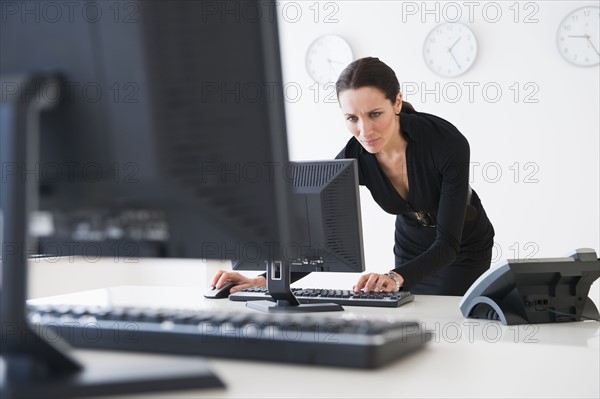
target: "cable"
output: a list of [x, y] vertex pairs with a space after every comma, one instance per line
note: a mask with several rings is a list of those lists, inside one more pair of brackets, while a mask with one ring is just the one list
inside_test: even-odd
[[[547, 311], [556, 314], [560, 316], [568, 316], [577, 319], [577, 315], [569, 313], [557, 311], [547, 307], [545, 308], [537, 309], [535, 310], [542, 311]], [[583, 315], [581, 315], [580, 318], [589, 320], [600, 321], [600, 319]]]

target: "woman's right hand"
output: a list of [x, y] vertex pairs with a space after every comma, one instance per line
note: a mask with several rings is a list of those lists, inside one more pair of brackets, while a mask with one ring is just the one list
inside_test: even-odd
[[259, 286], [266, 286], [266, 281], [265, 277], [261, 276], [254, 278], [250, 278], [243, 275], [237, 272], [227, 271], [223, 270], [219, 270], [215, 275], [209, 285], [210, 288], [215, 287], [219, 290], [225, 283], [233, 283], [236, 285], [230, 289], [230, 293], [234, 293], [243, 290], [247, 288]]

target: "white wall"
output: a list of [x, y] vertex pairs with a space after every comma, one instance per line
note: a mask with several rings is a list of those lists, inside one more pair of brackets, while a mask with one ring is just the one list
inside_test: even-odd
[[[598, 5], [598, 1], [547, 1], [525, 2], [485, 2], [428, 2], [365, 1], [281, 2], [278, 12], [280, 25], [284, 79], [289, 90], [286, 104], [290, 157], [295, 160], [332, 158], [340, 151], [349, 137], [331, 87], [318, 93], [305, 68], [305, 51], [314, 39], [325, 34], [337, 34], [349, 41], [356, 58], [376, 55], [395, 70], [405, 92], [405, 96], [418, 110], [439, 115], [455, 124], [470, 141], [472, 166], [471, 185], [479, 194], [496, 230], [494, 266], [509, 258], [564, 256], [577, 247], [590, 247], [599, 250], [599, 85], [599, 67], [578, 68], [562, 59], [556, 48], [556, 34], [559, 23], [570, 11], [585, 5]], [[428, 70], [422, 59], [422, 47], [425, 36], [436, 25], [454, 17], [456, 9], [463, 15], [460, 21], [471, 27], [478, 39], [479, 50], [475, 64], [465, 75], [451, 79], [440, 78]], [[380, 210], [363, 187], [361, 195], [367, 268], [371, 271], [386, 271], [393, 267], [393, 217]], [[327, 275], [328, 282], [341, 286], [353, 283], [357, 276]], [[499, 21], [492, 23], [498, 6], [502, 11]], [[323, 275], [308, 277], [323, 285]], [[414, 16], [402, 11], [418, 9]], [[456, 87], [462, 88], [462, 96], [457, 96]], [[325, 23], [325, 16], [338, 21]], [[437, 8], [439, 13], [422, 13]], [[469, 95], [469, 87], [474, 87], [473, 94]], [[515, 99], [517, 86], [520, 95]], [[498, 86], [502, 93], [496, 96]]]

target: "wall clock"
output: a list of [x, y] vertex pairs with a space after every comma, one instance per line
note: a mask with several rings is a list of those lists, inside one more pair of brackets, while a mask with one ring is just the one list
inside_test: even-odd
[[563, 58], [569, 62], [577, 66], [591, 66], [600, 64], [600, 7], [586, 6], [575, 10], [570, 13], [563, 19], [558, 28], [556, 38], [558, 50]]
[[343, 69], [353, 60], [352, 50], [348, 42], [343, 38], [339, 36], [330, 34], [322, 36], [313, 41], [307, 50], [305, 59], [307, 71], [313, 80], [321, 84], [331, 83], [335, 83]]
[[464, 74], [473, 64], [477, 54], [477, 42], [474, 34], [469, 27], [460, 23], [444, 23], [433, 28], [425, 39], [423, 47], [423, 57], [426, 64], [431, 71], [443, 77], [454, 77]]

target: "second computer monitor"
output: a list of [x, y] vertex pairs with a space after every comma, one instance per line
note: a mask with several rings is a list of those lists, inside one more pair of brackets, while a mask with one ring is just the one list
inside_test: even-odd
[[[291, 207], [294, 214], [292, 225], [292, 241], [283, 245], [283, 260], [290, 265], [293, 272], [352, 272], [359, 273], [365, 270], [358, 180], [357, 161], [352, 159], [338, 160], [293, 162], [283, 169], [285, 179], [291, 186], [293, 197]], [[253, 261], [248, 254], [244, 259], [233, 260], [233, 268], [239, 270], [265, 270], [265, 263], [257, 259]]]

